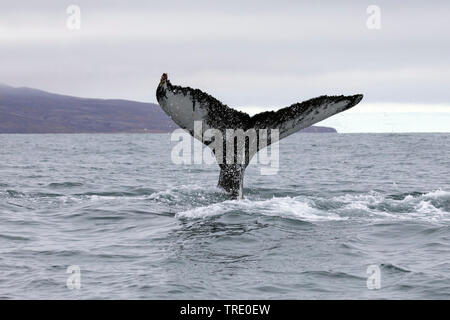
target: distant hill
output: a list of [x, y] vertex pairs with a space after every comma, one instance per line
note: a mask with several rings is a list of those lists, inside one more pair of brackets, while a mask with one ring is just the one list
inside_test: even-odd
[[[161, 109], [157, 104], [114, 99], [100, 99], [82, 98], [45, 92], [40, 90], [28, 88], [16, 88], [0, 84], [0, 133], [112, 133], [127, 132], [131, 133], [158, 132], [169, 132], [178, 127]], [[333, 128], [314, 126], [301, 130], [305, 132], [337, 132]]]
[[310, 126], [300, 131], [300, 132], [307, 133], [337, 133], [337, 130], [331, 127], [317, 126]]
[[163, 112], [158, 105], [150, 103], [143, 103], [125, 100], [91, 99], [54, 94], [39, 90], [27, 88], [15, 88], [7, 86], [0, 86], [0, 133], [101, 133], [124, 132], [166, 132], [177, 127], [172, 120]]

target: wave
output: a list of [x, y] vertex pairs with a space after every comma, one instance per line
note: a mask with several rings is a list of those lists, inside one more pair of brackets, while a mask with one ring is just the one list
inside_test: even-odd
[[148, 197], [148, 200], [158, 203], [165, 204], [177, 208], [189, 208], [208, 205], [220, 201], [225, 201], [230, 197], [217, 187], [194, 184], [187, 184], [189, 185], [184, 185], [169, 187], [168, 189], [156, 192], [152, 194]]
[[78, 187], [83, 186], [83, 183], [77, 182], [72, 182], [68, 181], [66, 182], [55, 182], [48, 184], [48, 187], [51, 188], [65, 188]]
[[439, 189], [428, 193], [414, 193], [398, 195], [384, 195], [380, 193], [372, 191], [366, 194], [348, 194], [332, 198], [332, 201], [337, 202], [343, 205], [340, 211], [345, 214], [354, 215], [362, 214], [377, 218], [410, 219], [418, 219], [432, 221], [450, 221], [450, 192]]
[[396, 194], [385, 194], [375, 191], [360, 193], [346, 193], [341, 195], [329, 196], [306, 195], [296, 196], [291, 194], [270, 198], [265, 198], [258, 192], [252, 192], [251, 187], [248, 197], [242, 200], [232, 200], [219, 188], [197, 184], [185, 184], [187, 185], [169, 186], [163, 190], [159, 190], [149, 188], [125, 187], [116, 191], [96, 191], [72, 194], [40, 193], [24, 193], [19, 190], [8, 189], [0, 193], [0, 198], [10, 199], [5, 204], [38, 206], [41, 202], [55, 206], [69, 206], [79, 203], [94, 202], [98, 203], [116, 201], [137, 201], [153, 210], [159, 210], [173, 214], [180, 219], [198, 219], [218, 216], [230, 213], [267, 216], [313, 222], [355, 219], [384, 220], [388, 219], [419, 220], [431, 222], [450, 222], [450, 191], [439, 189], [426, 193], [416, 192]]
[[352, 219], [368, 219], [372, 220], [385, 219], [423, 220], [433, 222], [450, 221], [450, 213], [449, 209], [450, 199], [450, 192], [442, 190], [438, 190], [427, 193], [417, 193], [402, 195], [386, 195], [373, 191], [362, 194], [347, 194], [328, 198], [309, 196], [287, 197], [276, 197], [269, 199], [257, 199], [229, 200], [201, 206], [178, 212], [175, 217], [182, 219], [195, 219], [212, 217], [230, 213], [255, 214], [307, 221], [332, 221]]
[[30, 240], [30, 238], [22, 236], [16, 235], [0, 234], [0, 239], [5, 239], [9, 241], [26, 241]]
[[252, 200], [248, 199], [238, 200], [230, 200], [180, 212], [176, 214], [176, 218], [202, 218], [220, 215], [227, 213], [236, 212], [246, 214], [259, 214], [267, 216], [276, 216], [284, 218], [299, 220], [314, 221], [341, 220], [348, 219], [345, 217], [341, 217], [334, 213], [325, 211], [315, 208], [307, 202], [300, 199], [287, 197], [281, 198], [274, 198], [266, 200]]

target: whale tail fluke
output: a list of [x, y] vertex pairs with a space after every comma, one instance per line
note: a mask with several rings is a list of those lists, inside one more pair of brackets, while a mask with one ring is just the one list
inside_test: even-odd
[[[198, 139], [193, 128], [196, 121], [201, 121], [202, 134], [211, 129], [220, 131], [225, 137], [227, 129], [241, 130], [246, 132], [250, 129], [260, 130], [265, 129], [269, 130], [278, 129], [279, 133], [278, 139], [282, 139], [298, 131], [343, 111], [350, 109], [359, 103], [364, 98], [361, 94], [349, 96], [322, 96], [289, 106], [276, 111], [268, 111], [257, 114], [251, 117], [246, 113], [238, 111], [227, 106], [208, 94], [196, 89], [172, 85], [168, 79], [167, 74], [163, 74], [157, 88], [156, 95], [158, 102], [163, 110], [171, 117], [174, 122]], [[253, 155], [266, 146], [274, 142], [271, 138], [262, 147], [258, 143], [256, 148], [245, 149], [245, 160], [241, 162], [233, 162], [225, 161], [226, 151], [220, 155], [213, 150], [221, 170], [218, 185], [235, 197], [242, 197], [244, 172]], [[234, 159], [237, 159], [238, 147], [234, 151]], [[223, 142], [223, 149], [226, 150], [226, 138]], [[206, 145], [212, 146], [202, 140]], [[244, 142], [244, 148], [248, 144]]]

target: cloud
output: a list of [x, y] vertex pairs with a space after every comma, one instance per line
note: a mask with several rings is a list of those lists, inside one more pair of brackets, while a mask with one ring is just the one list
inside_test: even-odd
[[231, 106], [251, 105], [266, 108], [280, 107], [321, 94], [365, 94], [364, 103], [397, 103], [447, 106], [450, 100], [450, 40], [450, 24], [447, 14], [450, 5], [446, 0], [429, 3], [421, 1], [402, 3], [390, 1], [378, 1], [381, 11], [381, 30], [368, 30], [366, 24], [368, 3], [359, 1], [322, 1], [313, 3], [288, 1], [229, 1], [221, 3], [209, 1], [132, 1], [75, 1], [81, 8], [81, 31], [71, 31], [66, 28], [66, 8], [70, 3], [58, 1], [43, 1], [35, 2], [16, 1], [3, 4], [0, 13], [0, 81], [18, 86], [30, 86], [61, 93], [84, 96], [124, 98], [155, 102], [154, 91], [162, 72], [168, 72], [173, 82], [204, 89]]

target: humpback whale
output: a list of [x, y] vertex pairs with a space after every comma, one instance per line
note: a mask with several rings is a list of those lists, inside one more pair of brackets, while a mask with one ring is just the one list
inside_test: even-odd
[[[322, 96], [288, 106], [277, 111], [267, 111], [251, 116], [246, 113], [233, 109], [201, 90], [171, 84], [166, 73], [164, 73], [156, 90], [156, 97], [160, 106], [175, 123], [206, 145], [211, 147], [213, 141], [206, 141], [195, 132], [194, 124], [200, 122], [202, 133], [210, 129], [219, 130], [225, 137], [227, 130], [232, 129], [246, 131], [250, 129], [261, 130], [267, 134], [265, 143], [259, 143], [261, 136], [257, 135], [256, 148], [250, 148], [250, 138], [246, 137], [245, 143], [234, 147], [234, 161], [230, 161], [226, 156], [226, 141], [223, 141], [223, 152], [217, 152], [217, 145], [212, 149], [220, 168], [220, 172], [218, 186], [236, 198], [243, 198], [243, 184], [244, 172], [251, 159], [258, 151], [275, 142], [327, 118], [351, 108], [358, 104], [364, 96], [360, 94], [348, 96]], [[267, 130], [278, 129], [278, 139], [274, 139]], [[238, 154], [243, 151], [245, 155], [241, 161], [236, 161]]]

